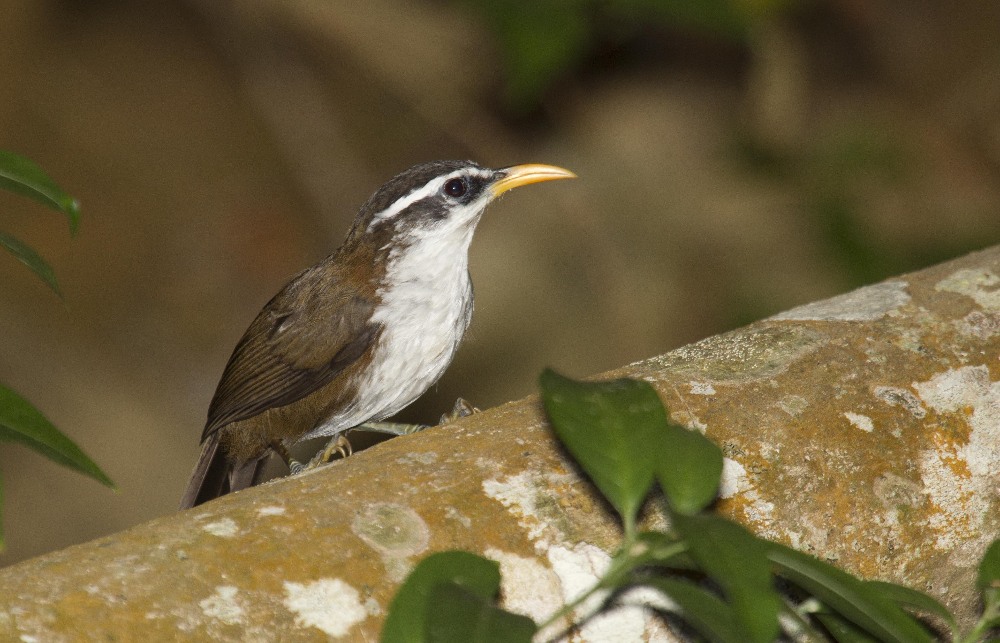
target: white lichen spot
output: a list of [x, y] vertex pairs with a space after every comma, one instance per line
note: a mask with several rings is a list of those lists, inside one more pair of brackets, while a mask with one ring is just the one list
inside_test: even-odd
[[482, 486], [485, 494], [503, 504], [516, 518], [531, 540], [535, 543], [536, 549], [544, 550], [548, 543], [541, 539], [547, 533], [551, 533], [554, 528], [551, 521], [546, 519], [542, 506], [551, 502], [552, 489], [575, 482], [578, 478], [571, 474], [546, 474], [529, 471], [525, 471], [499, 479], [488, 479], [483, 481]]
[[919, 396], [926, 404], [936, 411], [942, 413], [950, 413], [970, 406], [983, 397], [988, 391], [991, 385], [988, 367], [984, 366], [970, 366], [948, 370], [935, 376], [926, 382], [917, 383], [913, 385]]
[[724, 499], [730, 498], [739, 493], [744, 492], [750, 489], [750, 484], [748, 479], [746, 470], [741, 463], [727, 457], [723, 461], [723, 465], [719, 490], [719, 496]]
[[851, 292], [821, 301], [804, 305], [771, 317], [772, 320], [813, 321], [869, 321], [878, 319], [910, 302], [911, 297], [906, 291], [908, 284], [898, 279], [864, 287]]
[[982, 308], [988, 311], [1000, 311], [1000, 278], [990, 270], [978, 269], [964, 269], [955, 272], [936, 284], [935, 289], [939, 291], [950, 292], [965, 295], [971, 298]]
[[996, 312], [985, 313], [980, 310], [974, 310], [960, 320], [954, 321], [954, 326], [960, 333], [982, 339], [988, 339], [1000, 333], [1000, 313]]
[[969, 436], [965, 443], [944, 438], [934, 441], [934, 446], [921, 455], [920, 470], [925, 492], [933, 505], [933, 513], [928, 522], [937, 532], [937, 547], [948, 549], [958, 546], [978, 547], [984, 536], [983, 524], [990, 511], [990, 499], [995, 496], [995, 480], [1000, 474], [1000, 382], [992, 382], [987, 366], [968, 366], [939, 373], [926, 382], [915, 383], [914, 387], [925, 404], [939, 414], [955, 414], [957, 420], [969, 423]]
[[274, 505], [267, 506], [261, 507], [257, 509], [258, 515], [263, 517], [266, 516], [273, 516], [282, 515], [286, 513], [286, 508], [282, 506]]
[[716, 391], [710, 382], [689, 381], [690, 394], [697, 395], [715, 395]]
[[306, 583], [284, 582], [285, 595], [284, 606], [295, 615], [295, 622], [298, 626], [315, 628], [332, 637], [344, 637], [357, 624], [367, 618], [368, 612], [362, 604], [357, 590], [342, 580], [334, 578], [327, 578]]
[[845, 412], [843, 414], [852, 425], [863, 431], [871, 433], [874, 429], [874, 425], [872, 419], [866, 415], [849, 412]]
[[448, 506], [445, 511], [445, 516], [452, 520], [456, 520], [466, 528], [470, 528], [472, 524], [472, 520], [467, 516], [463, 514], [453, 506]]
[[[575, 610], [574, 621], [584, 623], [578, 630], [576, 640], [588, 642], [656, 640], [669, 640], [662, 637], [665, 630], [656, 626], [654, 616], [644, 608], [635, 607], [618, 609], [598, 614], [589, 619], [601, 606], [608, 596], [607, 590], [594, 593]], [[550, 547], [547, 553], [551, 565], [561, 584], [563, 600], [568, 603], [590, 589], [610, 565], [610, 557], [602, 550], [587, 543], [579, 543], [571, 547], [559, 545]]]
[[232, 518], [226, 517], [219, 520], [208, 523], [202, 526], [203, 530], [211, 534], [219, 537], [230, 538], [236, 536], [239, 532], [239, 528], [236, 522]]
[[[485, 550], [484, 555], [500, 564], [501, 574], [501, 594], [505, 608], [517, 613], [527, 615], [539, 623], [562, 607], [560, 578], [549, 568], [534, 558], [520, 556], [515, 554], [491, 547]], [[564, 622], [542, 639], [547, 640], [566, 627], [569, 622]]]
[[223, 585], [217, 587], [213, 594], [199, 602], [203, 614], [207, 617], [219, 620], [227, 624], [236, 624], [240, 623], [245, 612], [243, 607], [237, 598], [238, 588], [234, 586]]
[[774, 503], [768, 501], [761, 497], [757, 489], [752, 488], [744, 493], [744, 498], [749, 501], [744, 509], [744, 513], [748, 521], [752, 523], [761, 536], [769, 538], [776, 537], [778, 534], [772, 530], [773, 520], [773, 515], [775, 507]]

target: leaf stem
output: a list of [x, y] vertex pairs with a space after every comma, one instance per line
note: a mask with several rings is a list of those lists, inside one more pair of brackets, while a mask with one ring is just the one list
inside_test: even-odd
[[[682, 553], [688, 548], [684, 542], [675, 542], [672, 547], [661, 548], [654, 552], [637, 540], [637, 533], [625, 534], [625, 542], [612, 558], [610, 565], [601, 578], [591, 587], [555, 612], [539, 626], [539, 630], [545, 629], [574, 611], [598, 591], [615, 589], [627, 585], [629, 575], [633, 570], [646, 564], [653, 560], [664, 560]], [[557, 640], [563, 637], [556, 637], [551, 640]]]

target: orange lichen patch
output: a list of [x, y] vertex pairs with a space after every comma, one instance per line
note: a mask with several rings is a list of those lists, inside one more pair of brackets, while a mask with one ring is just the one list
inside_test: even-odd
[[966, 460], [957, 454], [954, 440], [950, 437], [939, 437], [940, 433], [931, 437], [937, 448], [939, 461], [947, 467], [956, 478], [971, 478], [972, 475]]

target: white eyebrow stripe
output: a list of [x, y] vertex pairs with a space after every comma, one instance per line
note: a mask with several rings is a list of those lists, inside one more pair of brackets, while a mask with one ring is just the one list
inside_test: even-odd
[[465, 169], [450, 173], [446, 175], [434, 178], [422, 187], [414, 190], [385, 209], [379, 212], [374, 215], [371, 222], [368, 227], [369, 232], [377, 223], [394, 217], [414, 203], [424, 198], [431, 196], [441, 189], [445, 182], [451, 179], [462, 175], [466, 173]]

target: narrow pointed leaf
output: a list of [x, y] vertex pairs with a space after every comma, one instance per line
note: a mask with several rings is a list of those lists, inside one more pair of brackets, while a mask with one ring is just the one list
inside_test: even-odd
[[772, 582], [766, 543], [756, 538], [739, 525], [717, 516], [709, 514], [686, 515], [673, 513], [672, 524], [688, 545], [691, 556], [705, 573], [721, 586], [734, 615], [735, 623], [745, 641], [769, 643], [777, 636], [779, 627], [777, 616], [782, 604]]
[[61, 190], [50, 177], [32, 161], [7, 151], [0, 150], [0, 188], [30, 197], [66, 215], [68, 219], [71, 234], [75, 234], [79, 220], [79, 207], [76, 201]]
[[705, 589], [685, 580], [661, 576], [647, 579], [643, 583], [663, 592], [676, 607], [676, 613], [694, 629], [708, 640], [717, 643], [742, 643], [745, 639], [737, 627], [732, 608], [717, 596]]
[[109, 487], [115, 488], [114, 483], [79, 447], [57, 429], [36, 409], [26, 400], [6, 387], [0, 386], [0, 441], [14, 441], [19, 442], [41, 453], [49, 459], [89, 476]]
[[60, 290], [54, 272], [47, 262], [30, 247], [19, 240], [0, 231], [0, 247], [4, 248], [41, 278], [51, 289], [61, 296]]
[[807, 591], [843, 618], [866, 631], [880, 641], [906, 643], [931, 643], [933, 638], [917, 621], [873, 588], [847, 573], [808, 555], [775, 543], [768, 543], [768, 557], [776, 567], [778, 574]]
[[951, 633], [957, 632], [957, 624], [953, 615], [943, 604], [927, 594], [901, 585], [879, 581], [869, 581], [865, 584], [899, 606], [937, 617], [946, 623]]
[[984, 591], [990, 589], [1000, 589], [1000, 539], [993, 542], [989, 547], [981, 560], [978, 571], [977, 581], [977, 585], [979, 589]]
[[492, 600], [487, 600], [455, 583], [443, 583], [435, 586], [431, 593], [425, 625], [425, 640], [429, 643], [530, 643], [538, 627], [530, 618], [503, 610], [492, 604]]
[[638, 511], [651, 488], [654, 477], [654, 450], [649, 446], [657, 443], [668, 421], [659, 397], [648, 383], [626, 379], [595, 383], [574, 381], [546, 369], [540, 379], [542, 400], [557, 436], [607, 499], [621, 515], [627, 531], [632, 531]]
[[871, 636], [864, 631], [844, 619], [837, 614], [833, 613], [818, 613], [814, 616], [822, 624], [837, 643], [879, 643], [879, 640]]
[[455, 583], [484, 600], [490, 600], [498, 594], [500, 583], [499, 565], [495, 562], [470, 553], [458, 551], [448, 551], [433, 554], [422, 560], [409, 575], [394, 597], [381, 634], [381, 643], [414, 643], [425, 641], [426, 620], [433, 593], [437, 586], [446, 583]]
[[716, 498], [723, 466], [723, 454], [719, 447], [699, 432], [688, 429], [669, 421], [659, 443], [663, 445], [663, 455], [656, 458], [657, 478], [673, 510], [685, 514], [694, 514], [708, 506]]

